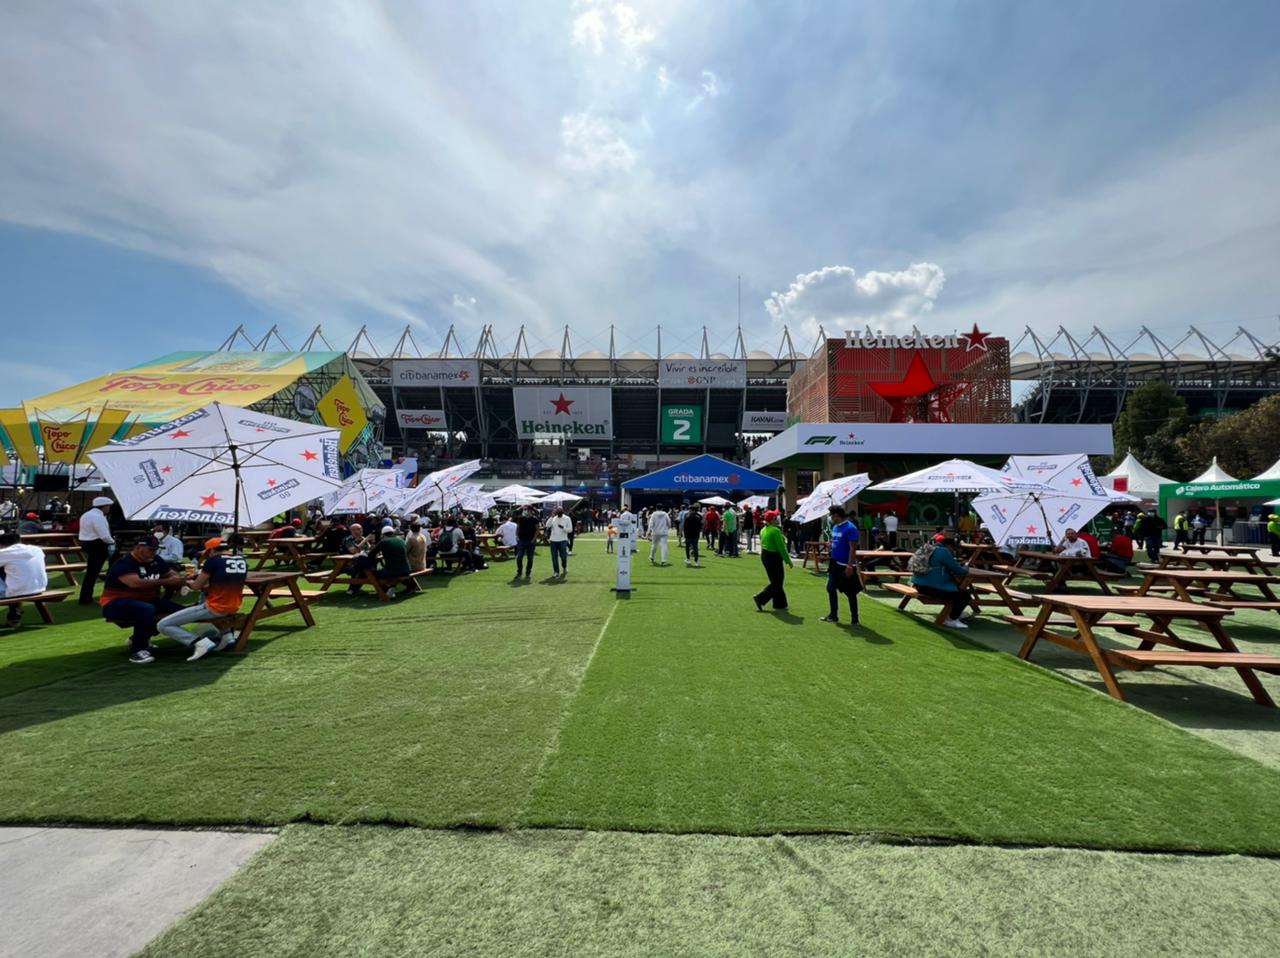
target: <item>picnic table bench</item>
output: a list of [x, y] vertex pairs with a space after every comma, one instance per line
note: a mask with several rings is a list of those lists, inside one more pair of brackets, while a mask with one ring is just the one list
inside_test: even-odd
[[[1160, 665], [1235, 669], [1257, 703], [1269, 707], [1276, 706], [1255, 672], [1280, 673], [1280, 656], [1240, 652], [1223, 628], [1222, 619], [1232, 611], [1219, 606], [1148, 596], [1045, 595], [1036, 597], [1042, 605], [1038, 615], [1028, 625], [1024, 619], [1018, 622], [1028, 633], [1017, 655], [1027, 661], [1040, 640], [1046, 640], [1089, 656], [1098, 671], [1109, 694], [1120, 701], [1125, 701], [1114, 674], [1116, 669], [1141, 670]], [[1216, 647], [1176, 636], [1169, 624], [1176, 619], [1187, 619], [1203, 627], [1218, 642]], [[1101, 647], [1093, 630], [1106, 625], [1140, 641], [1137, 649]], [[1114, 615], [1150, 619], [1151, 628], [1132, 627], [1126, 622], [1107, 618]], [[1071, 632], [1066, 634], [1049, 630], [1064, 619]]]
[[823, 563], [829, 561], [830, 555], [830, 546], [829, 542], [812, 541], [806, 543], [802, 563], [802, 568], [806, 568], [811, 560], [814, 564], [813, 570], [815, 574], [824, 574]]
[[0, 597], [0, 607], [12, 607], [27, 603], [34, 605], [42, 620], [47, 624], [53, 624], [53, 618], [48, 605], [62, 602], [74, 593], [71, 591], [47, 591], [37, 594], [18, 596], [8, 596]]
[[[1111, 594], [1111, 589], [1106, 580], [1122, 578], [1118, 573], [1100, 571], [1098, 567], [1103, 560], [1089, 556], [1068, 556], [1057, 553], [1034, 550], [1018, 550], [1016, 561], [1011, 565], [996, 566], [996, 570], [1008, 574], [1011, 578], [1017, 574], [1045, 580], [1046, 592], [1057, 592], [1070, 580], [1093, 581], [1104, 593]], [[1052, 572], [1031, 567], [1030, 562], [1041, 562], [1056, 567]]]
[[981, 568], [993, 568], [1004, 562], [1004, 555], [996, 544], [992, 542], [959, 542], [958, 547], [968, 553], [964, 564]]
[[1266, 573], [1266, 563], [1257, 557], [1256, 552], [1252, 555], [1247, 552], [1235, 553], [1210, 552], [1194, 553], [1186, 553], [1175, 551], [1163, 551], [1160, 556], [1158, 568], [1167, 568], [1179, 565], [1191, 568], [1201, 565], [1214, 569], [1228, 570], [1237, 569], [1247, 572]]
[[284, 563], [295, 565], [302, 574], [308, 572], [308, 559], [314, 555], [305, 549], [316, 541], [314, 537], [294, 536], [267, 540], [263, 550], [259, 555], [254, 570], [261, 570], [268, 561], [274, 559], [277, 565]]
[[[1134, 593], [1137, 597], [1160, 591], [1169, 591], [1183, 601], [1192, 603], [1197, 596], [1221, 607], [1280, 611], [1280, 599], [1270, 587], [1280, 580], [1266, 574], [1236, 572], [1228, 570], [1214, 570], [1150, 568], [1141, 570], [1144, 580]], [[1248, 584], [1258, 590], [1262, 597], [1256, 599], [1236, 594], [1235, 587]]]
[[245, 589], [256, 597], [244, 620], [234, 651], [238, 653], [243, 652], [256, 624], [263, 620], [296, 611], [302, 615], [305, 629], [316, 625], [309, 607], [311, 603], [320, 598], [320, 594], [304, 592], [297, 583], [303, 573], [290, 571], [269, 572], [261, 571], [250, 571], [246, 578]]
[[[1016, 615], [1021, 615], [1021, 605], [1033, 600], [1031, 596], [1008, 589], [1005, 576], [998, 572], [970, 567], [969, 574], [956, 581], [962, 590], [969, 590], [971, 594], [969, 605], [975, 614], [980, 614], [984, 607], [1002, 607], [1010, 610]], [[948, 618], [948, 600], [920, 593], [914, 585], [903, 583], [889, 583], [883, 586], [886, 590], [902, 596], [897, 608], [901, 611], [907, 611], [909, 604], [914, 601], [926, 605], [939, 605], [940, 609], [934, 619], [935, 624], [942, 625]]]

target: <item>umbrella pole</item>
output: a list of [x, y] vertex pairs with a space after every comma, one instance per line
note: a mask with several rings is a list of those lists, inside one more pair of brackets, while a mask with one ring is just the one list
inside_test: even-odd
[[234, 444], [230, 444], [229, 449], [231, 456], [232, 467], [235, 480], [235, 488], [233, 510], [233, 535], [238, 533], [239, 506], [242, 493], [242, 483], [237, 453], [239, 448]]

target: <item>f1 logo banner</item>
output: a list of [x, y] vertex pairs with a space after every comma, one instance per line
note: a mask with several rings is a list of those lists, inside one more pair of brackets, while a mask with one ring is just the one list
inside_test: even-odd
[[613, 438], [612, 417], [612, 390], [604, 387], [517, 387], [513, 389], [514, 408], [518, 437], [524, 439], [562, 437], [567, 441], [609, 439]]
[[666, 444], [700, 444], [702, 440], [702, 407], [694, 405], [663, 405], [661, 417], [661, 443]]

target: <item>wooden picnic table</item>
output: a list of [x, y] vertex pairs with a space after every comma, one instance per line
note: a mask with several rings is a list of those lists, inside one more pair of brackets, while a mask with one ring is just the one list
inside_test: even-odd
[[[909, 579], [912, 574], [905, 567], [913, 553], [907, 551], [883, 549], [869, 549], [856, 552], [857, 569], [865, 589], [869, 582], [876, 582], [882, 579]], [[880, 567], [883, 562], [885, 567]]]
[[44, 544], [40, 546], [44, 554], [46, 572], [50, 574], [56, 573], [62, 575], [70, 587], [78, 588], [79, 584], [75, 574], [86, 570], [87, 562], [82, 545], [77, 540], [67, 544]]
[[234, 651], [242, 653], [258, 621], [296, 611], [300, 612], [305, 623], [304, 628], [312, 627], [316, 624], [309, 607], [315, 596], [309, 596], [301, 590], [298, 582], [302, 572], [268, 572], [250, 571], [246, 578], [245, 589], [257, 597], [242, 627]]
[[23, 543], [42, 546], [59, 545], [79, 545], [77, 532], [43, 532], [41, 533], [21, 534]]
[[[1221, 621], [1232, 612], [1220, 606], [1151, 596], [1114, 596], [1049, 594], [1034, 597], [1042, 604], [1038, 616], [1026, 626], [1027, 636], [1017, 655], [1027, 661], [1042, 638], [1090, 657], [1111, 696], [1125, 701], [1114, 674], [1116, 669], [1140, 670], [1159, 665], [1169, 665], [1235, 669], [1256, 701], [1267, 708], [1276, 705], [1256, 675], [1256, 670], [1280, 673], [1280, 656], [1241, 653], [1224, 629]], [[1141, 640], [1137, 649], [1113, 649], [1101, 647], [1093, 629], [1110, 626], [1120, 633]], [[1169, 624], [1178, 619], [1194, 621], [1209, 632], [1217, 646], [1182, 639], [1173, 632]], [[1132, 621], [1108, 625], [1107, 615], [1149, 618], [1152, 628], [1136, 627]], [[1052, 616], [1064, 613], [1070, 618], [1070, 634], [1049, 630]], [[1173, 647], [1156, 649], [1156, 645]]]
[[806, 542], [802, 564], [802, 568], [806, 568], [811, 560], [814, 564], [814, 574], [824, 574], [823, 563], [830, 559], [830, 542], [814, 541]]
[[1068, 556], [1057, 553], [1032, 550], [1019, 550], [1015, 563], [1011, 566], [1001, 567], [1001, 571], [1010, 572], [1010, 576], [1018, 574], [1029, 574], [1040, 579], [1044, 574], [1030, 568], [1029, 562], [1043, 562], [1058, 566], [1047, 578], [1045, 585], [1046, 592], [1054, 592], [1060, 589], [1071, 579], [1095, 582], [1107, 594], [1111, 593], [1111, 589], [1103, 578], [1099, 575], [1098, 566], [1103, 560], [1087, 556]]
[[267, 561], [274, 559], [278, 564], [283, 561], [297, 566], [300, 572], [308, 572], [308, 559], [315, 556], [302, 547], [311, 545], [316, 541], [314, 537], [293, 536], [267, 540], [263, 551], [253, 569], [262, 570]]
[[1163, 551], [1160, 556], [1159, 568], [1167, 568], [1176, 564], [1192, 568], [1202, 564], [1213, 569], [1231, 570], [1237, 568], [1247, 572], [1256, 572], [1265, 575], [1267, 566], [1253, 551], [1233, 553], [1210, 552], [1196, 553], [1186, 553], [1174, 551]]
[[965, 564], [982, 568], [990, 568], [1004, 561], [1004, 556], [997, 545], [992, 542], [959, 542], [959, 547], [969, 553]]
[[1232, 554], [1249, 555], [1255, 559], [1259, 559], [1259, 553], [1263, 547], [1259, 545], [1221, 545], [1210, 543], [1203, 544], [1186, 544], [1185, 549], [1203, 552], [1218, 552]]
[[[1162, 584], [1170, 587], [1174, 595], [1186, 602], [1196, 601], [1193, 590], [1203, 599], [1226, 608], [1249, 608], [1280, 611], [1280, 599], [1271, 588], [1273, 584], [1280, 584], [1280, 579], [1265, 574], [1219, 570], [1150, 568], [1140, 570], [1145, 579], [1134, 594], [1141, 596], [1150, 594]], [[1237, 595], [1234, 590], [1241, 585], [1252, 585], [1262, 594], [1260, 599]]]
[[[1020, 593], [1015, 593], [1008, 589], [1005, 573], [969, 567], [968, 574], [956, 580], [960, 589], [971, 593], [969, 605], [975, 614], [980, 614], [984, 607], [1005, 607], [1016, 615], [1021, 615], [1021, 603], [1032, 601], [1033, 597]], [[910, 602], [917, 601], [923, 604], [938, 604], [940, 608], [934, 620], [935, 624], [942, 625], [948, 618], [949, 606], [937, 597], [921, 595], [913, 585], [892, 583], [883, 587], [902, 596], [897, 609], [905, 611]]]

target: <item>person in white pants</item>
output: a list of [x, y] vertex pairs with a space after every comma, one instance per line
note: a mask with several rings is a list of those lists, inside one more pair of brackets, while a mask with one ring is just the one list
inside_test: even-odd
[[667, 565], [668, 539], [671, 527], [671, 519], [662, 503], [657, 508], [649, 517], [648, 529], [651, 540], [650, 556], [649, 557], [651, 564], [655, 562], [655, 557], [660, 554], [660, 565]]

